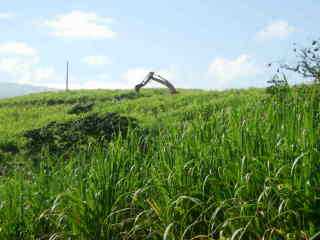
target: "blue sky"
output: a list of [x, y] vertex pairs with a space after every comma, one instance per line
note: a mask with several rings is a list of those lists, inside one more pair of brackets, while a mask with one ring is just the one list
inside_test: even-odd
[[176, 0], [148, 1], [142, 0], [130, 1], [74, 0], [36, 1], [0, 0], [0, 26], [2, 33], [0, 44], [0, 81], [22, 83], [59, 88], [64, 88], [66, 60], [71, 61], [71, 88], [130, 88], [140, 81], [149, 70], [158, 72], [179, 87], [186, 88], [220, 89], [264, 86], [271, 74], [270, 70], [266, 69], [266, 64], [271, 61], [290, 61], [292, 44], [296, 42], [302, 45], [307, 44], [313, 39], [319, 37], [318, 15], [320, 10], [320, 1], [316, 0], [246, 1], [227, 0], [223, 1], [212, 0], [184, 1]]

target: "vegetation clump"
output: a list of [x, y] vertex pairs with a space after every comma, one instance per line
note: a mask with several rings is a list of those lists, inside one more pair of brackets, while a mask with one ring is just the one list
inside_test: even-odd
[[125, 100], [127, 99], [129, 100], [138, 98], [140, 96], [135, 92], [128, 92], [130, 93], [125, 93], [118, 95], [114, 97], [114, 100], [119, 101]]
[[94, 106], [94, 102], [86, 102], [84, 103], [77, 103], [75, 104], [69, 109], [68, 114], [75, 114], [86, 113], [92, 110], [93, 106]]
[[61, 123], [53, 121], [43, 127], [27, 131], [24, 134], [27, 140], [26, 148], [29, 154], [35, 154], [44, 149], [48, 151], [52, 154], [57, 154], [59, 155], [69, 151], [75, 146], [79, 147], [79, 146], [88, 144], [91, 141], [95, 141], [100, 143], [106, 141], [110, 141], [115, 136], [120, 134], [125, 136], [129, 128], [134, 128], [138, 127], [136, 119], [119, 115], [119, 114], [111, 112], [103, 115], [92, 114], [82, 118]]
[[268, 88], [267, 86], [266, 92], [272, 96], [273, 96], [279, 99], [284, 99], [287, 95], [290, 89], [289, 84], [287, 78], [285, 74], [276, 74], [272, 79], [267, 82], [271, 85]]
[[0, 141], [0, 153], [3, 152], [1, 153], [15, 154], [19, 153], [19, 149], [17, 145], [12, 141]]

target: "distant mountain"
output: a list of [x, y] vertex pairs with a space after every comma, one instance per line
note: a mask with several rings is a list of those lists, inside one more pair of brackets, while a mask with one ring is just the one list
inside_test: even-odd
[[5, 98], [12, 97], [34, 93], [46, 91], [50, 90], [49, 88], [43, 87], [38, 87], [30, 85], [21, 84], [11, 83], [1, 83], [0, 81], [0, 98]]

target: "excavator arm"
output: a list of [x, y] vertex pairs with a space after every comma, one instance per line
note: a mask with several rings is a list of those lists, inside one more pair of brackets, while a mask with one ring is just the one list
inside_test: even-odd
[[146, 85], [152, 80], [161, 84], [167, 87], [169, 90], [171, 94], [176, 94], [177, 92], [176, 88], [167, 80], [159, 75], [155, 74], [154, 72], [150, 72], [141, 83], [135, 86], [135, 91], [137, 92], [141, 91], [139, 90]]

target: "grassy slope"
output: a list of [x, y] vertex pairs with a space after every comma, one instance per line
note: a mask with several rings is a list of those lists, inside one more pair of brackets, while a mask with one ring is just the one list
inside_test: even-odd
[[26, 96], [0, 100], [0, 141], [16, 140], [20, 138], [22, 133], [27, 130], [40, 127], [51, 121], [64, 121], [80, 117], [73, 115], [68, 115], [67, 112], [74, 103], [85, 101], [95, 101], [96, 103], [93, 111], [98, 113], [109, 112], [116, 112], [137, 118], [144, 125], [172, 124], [181, 119], [190, 112], [196, 112], [198, 108], [204, 107], [211, 104], [223, 104], [223, 102], [236, 102], [245, 100], [245, 97], [258, 96], [259, 90], [244, 91], [214, 92], [208, 92], [197, 90], [187, 90], [181, 91], [179, 95], [171, 96], [164, 90], [146, 90], [137, 99], [125, 99], [121, 101], [116, 101], [113, 97], [129, 93], [129, 91], [107, 91], [101, 90], [87, 91], [62, 92], [51, 92], [39, 94], [33, 94]]
[[61, 121], [77, 117], [65, 114], [69, 107], [80, 99], [88, 99], [96, 101], [94, 112], [105, 112], [114, 111], [137, 118], [144, 127], [161, 128], [159, 134], [153, 135], [146, 152], [142, 152], [135, 132], [131, 133], [128, 139], [116, 139], [109, 145], [108, 153], [102, 149], [91, 147], [86, 151], [76, 153], [70, 162], [44, 157], [39, 167], [29, 172], [17, 171], [1, 179], [0, 190], [0, 239], [13, 239], [22, 237], [26, 239], [55, 237], [61, 239], [73, 238], [78, 239], [177, 239], [217, 239], [232, 238], [255, 239], [264, 237], [268, 239], [273, 237], [298, 239], [315, 235], [320, 229], [320, 216], [318, 159], [320, 155], [318, 118], [319, 102], [313, 93], [305, 94], [302, 89], [291, 91], [286, 100], [278, 100], [267, 98], [262, 90], [230, 91], [225, 92], [183, 91], [178, 95], [172, 96], [161, 90], [145, 90], [139, 98], [115, 102], [113, 97], [123, 93], [116, 91], [84, 91], [64, 93], [50, 93], [33, 95], [0, 101], [0, 142], [14, 141], [23, 146], [22, 131], [42, 126], [52, 120]]

